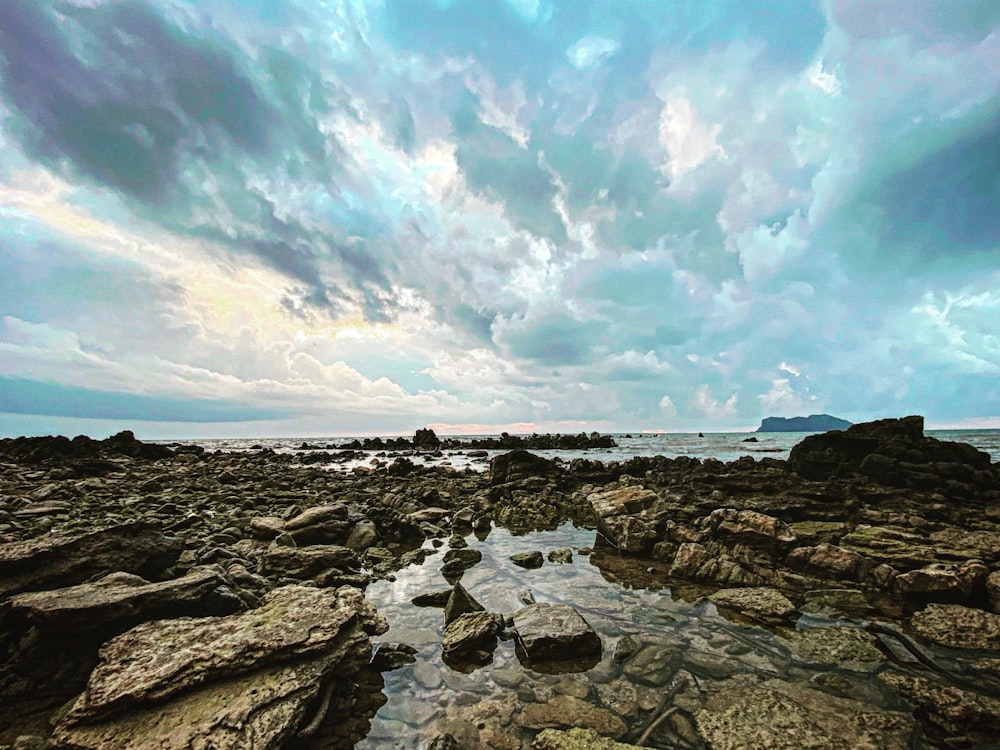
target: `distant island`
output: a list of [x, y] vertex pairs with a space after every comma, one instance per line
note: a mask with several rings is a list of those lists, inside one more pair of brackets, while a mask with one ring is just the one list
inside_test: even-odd
[[761, 433], [774, 432], [824, 432], [832, 430], [842, 430], [852, 426], [851, 422], [825, 414], [819, 414], [806, 417], [794, 417], [790, 418], [776, 417], [768, 417], [763, 419], [761, 425], [755, 432]]

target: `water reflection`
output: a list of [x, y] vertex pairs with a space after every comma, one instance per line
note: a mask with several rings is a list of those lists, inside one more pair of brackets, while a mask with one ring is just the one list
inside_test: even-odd
[[[386, 703], [373, 718], [371, 732], [356, 748], [423, 748], [436, 736], [451, 734], [464, 747], [526, 748], [543, 727], [586, 726], [629, 742], [643, 739], [646, 747], [701, 747], [694, 718], [714, 695], [770, 680], [801, 686], [802, 691], [861, 699], [875, 710], [898, 707], [901, 703], [871, 672], [797, 657], [806, 651], [781, 633], [729, 619], [703, 596], [712, 589], [671, 580], [663, 563], [620, 556], [593, 531], [564, 524], [554, 531], [514, 535], [503, 529], [494, 529], [486, 543], [469, 534], [468, 546], [481, 552], [483, 561], [463, 574], [461, 585], [490, 612], [510, 616], [524, 606], [522, 599], [529, 592], [537, 602], [570, 604], [585, 618], [602, 639], [603, 656], [589, 663], [571, 665], [569, 670], [523, 664], [512, 640], [501, 640], [488, 663], [454, 670], [441, 659], [444, 614], [437, 608], [412, 606], [412, 598], [450, 587], [440, 572], [444, 546], [420, 564], [397, 572], [395, 581], [378, 581], [369, 586], [367, 596], [391, 623], [383, 641], [406, 643], [417, 648], [416, 663], [385, 674]], [[546, 562], [538, 569], [519, 568], [508, 558], [515, 553], [556, 550], [567, 546], [573, 553], [571, 563]], [[802, 626], [823, 627], [836, 621], [815, 615]], [[613, 658], [620, 641], [633, 647], [628, 659]], [[671, 706], [660, 705], [668, 694]]]

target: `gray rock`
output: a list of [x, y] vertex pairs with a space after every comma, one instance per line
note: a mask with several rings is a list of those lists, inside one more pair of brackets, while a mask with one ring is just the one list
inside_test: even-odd
[[1000, 650], [1000, 615], [958, 605], [929, 604], [924, 610], [914, 613], [911, 619], [911, 625], [918, 634], [930, 641], [949, 648], [966, 649]]
[[302, 579], [311, 578], [319, 574], [333, 569], [345, 572], [359, 572], [362, 566], [356, 553], [347, 547], [332, 545], [312, 545], [300, 547], [288, 547], [277, 545], [270, 545], [265, 550], [262, 561], [263, 572], [268, 575]]
[[593, 730], [577, 727], [566, 730], [546, 729], [539, 734], [531, 745], [531, 750], [636, 750], [639, 746], [619, 742], [604, 736]]
[[569, 548], [559, 548], [561, 549], [552, 550], [548, 553], [547, 557], [550, 562], [563, 564], [572, 562], [572, 550]]
[[657, 539], [656, 529], [653, 522], [652, 515], [659, 501], [658, 495], [654, 491], [638, 487], [627, 487], [588, 495], [587, 500], [597, 520], [599, 532], [622, 552], [633, 553], [642, 553], [648, 551]]
[[209, 747], [225, 750], [249, 747], [279, 747], [293, 736], [306, 719], [306, 712], [324, 685], [335, 676], [339, 681], [368, 662], [371, 650], [367, 635], [385, 631], [388, 625], [355, 588], [331, 590], [292, 586], [271, 591], [260, 609], [226, 617], [151, 622], [140, 625], [106, 643], [85, 690], [58, 725], [53, 735], [56, 745], [76, 748], [157, 747], [166, 750]]
[[460, 671], [465, 671], [465, 665], [476, 666], [489, 662], [497, 643], [497, 638], [501, 625], [501, 618], [497, 615], [483, 611], [463, 614], [447, 625], [442, 642], [442, 658], [446, 663]]
[[660, 687], [668, 683], [678, 670], [681, 664], [683, 656], [683, 645], [677, 641], [649, 644], [641, 648], [625, 665], [622, 673], [632, 682], [655, 687]]
[[463, 614], [480, 611], [484, 611], [484, 607], [470, 595], [464, 587], [460, 583], [456, 582], [451, 592], [445, 605], [444, 611], [445, 623], [449, 624]]
[[451, 575], [459, 575], [480, 562], [482, 558], [482, 554], [479, 550], [473, 549], [449, 549], [444, 555], [443, 560], [442, 571], [446, 576]]
[[17, 593], [72, 586], [94, 578], [121, 571], [152, 579], [158, 578], [180, 555], [182, 544], [179, 539], [167, 537], [154, 525], [146, 522], [132, 522], [75, 536], [57, 536], [47, 535], [28, 540], [0, 544], [0, 599]]
[[230, 582], [216, 566], [194, 568], [184, 577], [163, 582], [150, 583], [137, 576], [124, 573], [111, 574], [92, 583], [50, 591], [24, 593], [10, 597], [9, 606], [12, 614], [44, 632], [65, 634], [98, 631], [111, 635], [120, 633], [137, 624], [151, 620], [181, 617], [231, 614], [245, 608]]
[[737, 611], [750, 618], [767, 622], [779, 622], [787, 618], [795, 612], [795, 605], [782, 594], [774, 589], [763, 587], [754, 588], [722, 589], [707, 597], [719, 607]]
[[568, 661], [582, 659], [600, 659], [602, 646], [600, 638], [582, 616], [569, 605], [539, 603], [527, 606], [514, 614], [514, 627], [516, 640], [526, 659], [531, 663]]
[[373, 546], [378, 542], [378, 531], [374, 522], [370, 520], [364, 519], [355, 524], [345, 542], [345, 546], [356, 551], [361, 551]]

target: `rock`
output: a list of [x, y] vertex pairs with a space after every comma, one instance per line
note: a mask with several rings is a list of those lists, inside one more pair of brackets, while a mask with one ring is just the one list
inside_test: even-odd
[[120, 633], [137, 624], [151, 620], [181, 617], [231, 614], [245, 608], [229, 580], [214, 565], [194, 569], [181, 578], [158, 583], [150, 583], [137, 576], [121, 573], [110, 574], [93, 583], [49, 591], [23, 593], [10, 598], [8, 606], [15, 617], [48, 633], [75, 634], [98, 631], [108, 636]]
[[557, 471], [556, 466], [553, 462], [524, 450], [516, 450], [494, 457], [490, 463], [490, 481], [492, 485], [499, 485], [534, 477], [547, 477], [552, 475]]
[[892, 583], [893, 592], [907, 599], [924, 602], [964, 603], [982, 590], [989, 572], [985, 565], [977, 561], [962, 566], [940, 563], [936, 563], [896, 576]]
[[461, 615], [446, 626], [442, 644], [442, 658], [448, 665], [461, 671], [466, 671], [465, 666], [478, 666], [489, 662], [497, 643], [497, 638], [501, 625], [501, 618], [494, 614], [483, 611], [478, 611]]
[[657, 534], [652, 515], [659, 501], [659, 497], [654, 491], [638, 487], [627, 487], [619, 489], [594, 493], [586, 498], [597, 521], [599, 530], [603, 536], [622, 552], [640, 554], [648, 551], [657, 539]]
[[851, 422], [825, 414], [815, 414], [807, 417], [798, 416], [789, 418], [779, 417], [767, 417], [762, 420], [761, 425], [756, 432], [760, 433], [777, 432], [826, 432], [832, 430], [843, 430], [849, 428], [852, 424]]
[[948, 734], [969, 736], [973, 743], [965, 746], [988, 748], [995, 747], [996, 734], [1000, 731], [1000, 699], [964, 690], [955, 686], [938, 683], [924, 677], [909, 674], [894, 670], [885, 670], [877, 676], [895, 692], [914, 705], [916, 712]]
[[911, 625], [918, 634], [930, 641], [949, 648], [963, 649], [1000, 650], [1000, 615], [958, 605], [938, 604], [929, 604], [924, 610], [914, 613], [911, 618]]
[[375, 649], [370, 662], [373, 667], [381, 672], [394, 670], [416, 662], [415, 655], [417, 651], [414, 647], [400, 643], [379, 643]]
[[520, 726], [532, 729], [565, 728], [576, 728], [591, 729], [600, 735], [617, 739], [624, 735], [628, 728], [621, 718], [609, 710], [594, 705], [584, 700], [567, 695], [558, 695], [544, 703], [529, 703], [523, 706], [520, 713], [515, 720]]
[[357, 572], [361, 570], [361, 562], [354, 551], [345, 547], [333, 545], [314, 545], [299, 547], [287, 547], [276, 545], [271, 545], [266, 548], [262, 560], [262, 572], [269, 576], [284, 577], [302, 580], [312, 578], [331, 569], [344, 572]]
[[559, 548], [561, 549], [552, 550], [548, 553], [547, 557], [550, 562], [561, 564], [571, 563], [573, 556], [571, 548]]
[[285, 523], [283, 519], [273, 516], [257, 517], [251, 519], [249, 528], [251, 536], [256, 539], [267, 541], [273, 540], [285, 531]]
[[677, 672], [680, 667], [683, 657], [683, 645], [678, 641], [664, 641], [643, 646], [625, 665], [622, 673], [632, 682], [653, 687], [661, 687], [667, 684]]
[[360, 521], [354, 525], [344, 544], [348, 548], [358, 551], [362, 551], [375, 545], [378, 541], [378, 533], [376, 525], [373, 521], [365, 519]]
[[484, 607], [470, 595], [460, 583], [456, 582], [449, 596], [444, 608], [444, 613], [445, 623], [449, 624], [463, 614], [474, 612], [484, 611]]
[[516, 642], [525, 660], [533, 665], [546, 662], [563, 662], [575, 660], [600, 659], [602, 647], [600, 638], [582, 616], [569, 605], [538, 603], [529, 605], [514, 614], [514, 626]]
[[285, 522], [284, 530], [292, 539], [296, 545], [341, 544], [345, 541], [348, 530], [351, 526], [348, 517], [348, 509], [346, 505], [340, 503], [310, 508]]
[[601, 735], [592, 729], [586, 729], [577, 727], [569, 730], [545, 729], [536, 737], [531, 746], [531, 750], [636, 750], [638, 746], [615, 741]]
[[[670, 576], [715, 584], [757, 586], [769, 583], [776, 574], [772, 567], [762, 569], [758, 566], [753, 566], [746, 561], [732, 557], [716, 544], [710, 548], [699, 543], [687, 542], [679, 545], [670, 569]], [[766, 578], [765, 573], [771, 576]]]
[[790, 650], [797, 659], [804, 662], [827, 665], [858, 671], [871, 671], [886, 659], [876, 645], [877, 640], [872, 634], [857, 628], [835, 626], [810, 628], [791, 631], [782, 634], [778, 637]]
[[828, 589], [818, 589], [804, 593], [805, 602], [799, 611], [811, 614], [841, 615], [845, 614], [858, 616], [870, 614], [872, 607], [863, 592], [855, 589], [839, 588], [832, 588]]
[[625, 662], [635, 654], [639, 649], [639, 645], [635, 639], [629, 635], [624, 635], [616, 644], [612, 656], [612, 660], [619, 663]]
[[539, 551], [534, 551], [530, 552], [513, 554], [510, 559], [514, 562], [514, 564], [526, 569], [536, 569], [541, 567], [544, 563], [543, 554]]
[[913, 718], [907, 714], [880, 709], [868, 704], [780, 680], [770, 680], [761, 684], [720, 689], [696, 716], [698, 731], [712, 750], [743, 750], [747, 748], [758, 750], [877, 750], [908, 747], [916, 729]]
[[158, 579], [165, 570], [176, 561], [182, 549], [181, 540], [164, 536], [155, 524], [137, 521], [79, 535], [67, 536], [48, 535], [24, 541], [0, 544], [0, 599], [18, 593], [70, 586], [119, 571], [135, 574], [147, 579]]
[[452, 594], [452, 589], [446, 589], [440, 591], [424, 594], [417, 595], [411, 599], [411, 603], [415, 606], [420, 607], [427, 607], [444, 608]]
[[716, 509], [707, 517], [700, 520], [699, 526], [708, 531], [713, 538], [725, 544], [744, 544], [750, 547], [772, 553], [785, 550], [797, 543], [797, 538], [789, 526], [775, 517], [750, 510], [737, 510], [732, 508]]
[[331, 678], [340, 681], [369, 661], [371, 650], [367, 635], [387, 630], [386, 621], [364, 600], [359, 590], [345, 587], [337, 591], [291, 586], [271, 591], [259, 609], [222, 618], [185, 619], [145, 623], [108, 642], [101, 650], [101, 658], [83, 693], [59, 723], [53, 735], [56, 745], [77, 748], [156, 747], [168, 750], [200, 746], [217, 748], [278, 747], [293, 736], [306, 719], [305, 712]]
[[995, 613], [1000, 614], [1000, 571], [993, 571], [988, 577], [985, 585], [990, 608]]
[[792, 550], [787, 556], [786, 563], [791, 569], [816, 577], [863, 582], [868, 577], [875, 566], [875, 563], [859, 553], [828, 543], [822, 543], [812, 547], [799, 547]]
[[412, 442], [414, 448], [422, 450], [438, 450], [441, 446], [441, 441], [432, 429], [428, 428], [424, 428], [416, 430]]
[[441, 572], [446, 575], [458, 575], [479, 563], [482, 559], [482, 554], [479, 550], [463, 548], [464, 549], [450, 549], [444, 554]]
[[761, 587], [757, 588], [723, 589], [711, 594], [708, 598], [720, 607], [738, 611], [752, 619], [768, 622], [779, 622], [787, 618], [796, 611], [794, 604], [779, 592], [771, 588]]

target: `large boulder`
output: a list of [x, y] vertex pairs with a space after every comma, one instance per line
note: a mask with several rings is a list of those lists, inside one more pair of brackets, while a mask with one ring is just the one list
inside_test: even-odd
[[822, 480], [860, 475], [887, 486], [939, 491], [948, 494], [961, 494], [965, 497], [983, 490], [995, 492], [1000, 489], [1000, 475], [992, 465], [989, 454], [963, 443], [947, 442], [924, 436], [922, 416], [909, 416], [898, 419], [886, 419], [854, 425], [843, 431], [836, 430], [807, 437], [791, 449], [788, 462], [793, 471], [807, 479]]
[[177, 559], [184, 546], [179, 539], [165, 536], [155, 524], [137, 521], [79, 535], [60, 536], [50, 535], [0, 545], [0, 598], [27, 591], [34, 591], [71, 586], [115, 572], [132, 573], [148, 579], [158, 579]]
[[925, 609], [913, 614], [911, 620], [912, 627], [918, 634], [930, 641], [946, 647], [960, 649], [989, 649], [1000, 652], [1000, 615], [988, 613], [982, 610], [953, 604], [929, 604]]
[[265, 550], [262, 560], [262, 572], [268, 575], [300, 579], [308, 579], [333, 570], [352, 573], [360, 571], [361, 563], [356, 553], [347, 547], [334, 545], [312, 545], [300, 547], [287, 547], [275, 544], [270, 546]]
[[535, 665], [547, 662], [565, 662], [581, 660], [598, 660], [602, 651], [601, 639], [582, 616], [569, 605], [561, 604], [535, 603], [523, 608], [514, 614], [514, 631], [519, 653], [529, 664]]
[[593, 493], [586, 498], [597, 521], [599, 532], [622, 552], [640, 554], [648, 551], [657, 539], [657, 533], [653, 517], [659, 502], [659, 496], [651, 490], [639, 487], [626, 487], [618, 489]]
[[325, 544], [343, 544], [350, 529], [353, 525], [349, 518], [349, 508], [342, 503], [311, 507], [289, 520], [284, 526], [285, 533], [289, 535], [293, 546]]
[[336, 687], [370, 660], [369, 635], [384, 632], [388, 625], [357, 589], [346, 587], [336, 590], [291, 586], [273, 590], [257, 610], [221, 618], [193, 618], [145, 623], [108, 642], [101, 650], [100, 661], [83, 692], [57, 726], [53, 738], [56, 748], [158, 747], [164, 750], [209, 747], [235, 750], [246, 747], [279, 748], [305, 727], [307, 711], [327, 686]]
[[557, 473], [557, 467], [554, 462], [523, 450], [518, 449], [495, 457], [490, 461], [490, 481], [492, 485], [499, 485], [535, 477], [549, 477]]
[[497, 639], [502, 623], [502, 618], [495, 614], [483, 611], [475, 611], [460, 615], [446, 626], [442, 643], [442, 660], [457, 671], [468, 672], [492, 660], [492, 656], [497, 644]]

